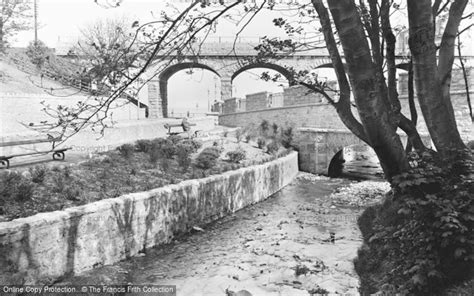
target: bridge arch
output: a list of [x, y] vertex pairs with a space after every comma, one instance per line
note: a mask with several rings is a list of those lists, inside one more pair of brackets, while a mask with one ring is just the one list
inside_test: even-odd
[[213, 68], [203, 63], [195, 62], [189, 61], [191, 62], [181, 62], [170, 66], [165, 69], [160, 73], [158, 77], [159, 83], [159, 96], [161, 99], [161, 108], [163, 117], [166, 118], [169, 116], [168, 111], [168, 83], [170, 78], [175, 74], [180, 71], [187, 69], [201, 69], [210, 71], [216, 75], [221, 79], [221, 75]]
[[244, 66], [238, 69], [232, 74], [231, 81], [233, 81], [237, 76], [245, 71], [257, 68], [264, 68], [273, 70], [279, 73], [285, 77], [288, 81], [290, 85], [291, 84], [293, 80], [293, 76], [291, 75], [290, 71], [285, 68], [285, 67], [272, 63], [266, 63], [262, 62], [260, 63], [252, 63]]

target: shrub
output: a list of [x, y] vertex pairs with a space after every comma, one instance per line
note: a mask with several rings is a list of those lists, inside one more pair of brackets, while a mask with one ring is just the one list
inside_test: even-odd
[[272, 126], [273, 137], [277, 137], [279, 132], [278, 133], [279, 128], [277, 124], [275, 123], [273, 123]]
[[246, 151], [239, 147], [239, 148], [233, 151], [230, 151], [226, 154], [230, 161], [234, 163], [238, 163], [246, 158]]
[[243, 133], [242, 129], [240, 128], [238, 128], [235, 133], [235, 135], [237, 142], [240, 142], [241, 141], [244, 134]]
[[50, 51], [43, 42], [38, 40], [38, 41], [31, 41], [27, 47], [26, 54], [30, 59], [30, 61], [34, 64], [39, 68], [42, 68], [45, 63], [49, 58], [49, 53]]
[[2, 174], [0, 178], [0, 195], [2, 200], [6, 200], [25, 201], [31, 199], [33, 195], [34, 191], [34, 183], [27, 178], [16, 172], [9, 172], [11, 173]]
[[264, 148], [266, 144], [266, 140], [263, 138], [258, 138], [257, 143], [257, 145], [259, 149], [263, 149]]
[[151, 162], [155, 163], [159, 160], [167, 159], [171, 159], [176, 152], [176, 147], [174, 143], [170, 140], [168, 139], [159, 138], [152, 141], [152, 145], [150, 150], [148, 152]]
[[196, 167], [197, 167], [203, 170], [207, 170], [213, 167], [217, 164], [217, 160], [222, 152], [216, 147], [207, 147], [200, 153], [196, 159]]
[[287, 149], [293, 147], [294, 132], [292, 127], [288, 127], [281, 130], [281, 143], [283, 147]]
[[267, 153], [271, 154], [275, 154], [279, 150], [279, 146], [278, 142], [274, 141], [273, 141], [268, 144], [267, 143], [266, 149], [267, 147]]
[[196, 151], [202, 147], [202, 143], [193, 139], [185, 139], [180, 143], [190, 145], [193, 147], [192, 153], [196, 152]]
[[42, 184], [44, 181], [46, 177], [49, 170], [45, 165], [38, 165], [40, 166], [35, 166], [31, 168], [29, 168], [29, 171], [31, 175], [31, 181], [37, 184]]
[[178, 165], [181, 167], [184, 172], [188, 169], [191, 163], [191, 155], [194, 151], [195, 153], [195, 148], [192, 144], [183, 142], [177, 145], [176, 153]]
[[130, 159], [133, 155], [135, 151], [135, 149], [134, 145], [128, 144], [124, 144], [120, 146], [117, 149], [122, 157], [126, 159]]
[[135, 143], [136, 150], [140, 152], [148, 153], [150, 150], [152, 146], [152, 141], [150, 140], [137, 140]]
[[174, 144], [176, 144], [182, 141], [184, 139], [181, 136], [177, 135], [172, 135], [170, 136], [166, 139], [170, 141]]
[[266, 137], [268, 136], [268, 132], [270, 128], [270, 125], [268, 121], [266, 120], [262, 120], [259, 127], [260, 131], [260, 135], [264, 136], [262, 137]]
[[459, 162], [443, 163], [430, 153], [426, 152], [411, 159], [411, 163], [415, 163], [414, 168], [393, 178], [393, 195], [389, 196], [382, 205], [366, 210], [358, 222], [363, 235], [366, 246], [359, 251], [355, 266], [361, 278], [362, 294], [377, 292], [383, 286], [386, 291], [414, 295], [432, 295], [441, 291], [446, 287], [473, 275], [472, 264], [474, 260], [474, 199], [474, 181], [458, 170], [467, 166], [472, 172], [473, 164], [471, 160]]

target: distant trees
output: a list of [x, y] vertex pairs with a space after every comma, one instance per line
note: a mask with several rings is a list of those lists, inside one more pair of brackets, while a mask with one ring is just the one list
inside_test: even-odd
[[8, 38], [14, 35], [20, 31], [29, 29], [31, 27], [30, 20], [32, 16], [31, 4], [31, 0], [0, 0], [0, 52], [3, 52], [8, 44]]

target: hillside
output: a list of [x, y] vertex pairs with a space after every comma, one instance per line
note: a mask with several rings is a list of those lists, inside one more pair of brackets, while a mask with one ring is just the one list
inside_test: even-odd
[[60, 96], [64, 96], [78, 94], [78, 90], [65, 84], [50, 78], [56, 75], [66, 77], [74, 75], [74, 71], [78, 71], [79, 67], [76, 66], [55, 56], [51, 56], [42, 71], [43, 75], [29, 60], [28, 56], [24, 53], [24, 49], [11, 49], [5, 54], [0, 54], [0, 93], [13, 93], [36, 94], [51, 94]]

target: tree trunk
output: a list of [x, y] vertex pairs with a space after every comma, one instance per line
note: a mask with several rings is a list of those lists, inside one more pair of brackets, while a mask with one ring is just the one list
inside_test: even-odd
[[348, 74], [352, 87], [358, 111], [366, 134], [371, 146], [375, 151], [379, 159], [387, 179], [391, 180], [393, 176], [406, 171], [409, 167], [407, 159], [400, 138], [396, 133], [396, 126], [395, 129], [390, 121], [390, 106], [385, 105], [379, 85], [377, 69], [372, 60], [370, 48], [366, 38], [360, 16], [353, 1], [347, 0], [329, 0], [328, 5], [338, 32], [346, 61], [348, 66]]
[[[413, 62], [415, 84], [420, 105], [426, 123], [432, 139], [437, 150], [444, 156], [449, 156], [452, 149], [460, 149], [465, 148], [458, 131], [451, 102], [449, 98], [443, 97], [443, 90], [441, 86], [441, 80], [438, 73], [435, 39], [435, 29], [433, 23], [433, 16], [430, 0], [408, 0], [409, 34], [410, 32], [409, 44]], [[440, 63], [445, 65], [441, 67], [444, 69], [448, 63], [442, 62], [440, 56]], [[450, 73], [449, 77], [444, 74], [445, 78], [450, 80]]]

